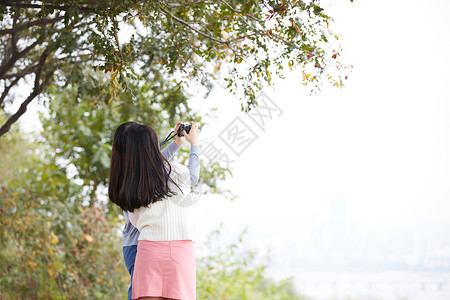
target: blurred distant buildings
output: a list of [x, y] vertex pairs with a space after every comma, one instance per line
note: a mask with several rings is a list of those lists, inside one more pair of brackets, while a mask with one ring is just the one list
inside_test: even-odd
[[373, 271], [389, 270], [450, 272], [450, 224], [418, 224], [401, 229], [385, 230], [362, 230], [347, 222], [345, 201], [340, 196], [332, 200], [330, 207], [330, 214], [327, 222], [315, 218], [312, 222], [310, 234], [311, 238], [310, 245], [301, 250], [299, 265], [316, 269], [347, 268], [356, 270]]

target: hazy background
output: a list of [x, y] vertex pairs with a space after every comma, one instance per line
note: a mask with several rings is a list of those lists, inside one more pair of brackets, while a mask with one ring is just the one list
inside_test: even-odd
[[[264, 131], [240, 110], [236, 100], [219, 89], [205, 101], [197, 98], [198, 107], [206, 111], [211, 107], [218, 106], [218, 115], [202, 133], [204, 146], [212, 141], [235, 162], [231, 163], [235, 176], [224, 184], [240, 197], [231, 203], [219, 197], [204, 197], [198, 202], [200, 231], [204, 234], [221, 222], [232, 240], [247, 226], [246, 243], [262, 253], [271, 252], [273, 276], [282, 277], [293, 275], [300, 291], [313, 296], [326, 299], [333, 295], [353, 295], [365, 300], [370, 294], [382, 299], [450, 299], [450, 117], [450, 60], [450, 6], [448, 1], [426, 1], [340, 1], [329, 6], [328, 13], [335, 18], [334, 30], [342, 36], [345, 59], [355, 67], [343, 89], [327, 88], [317, 95], [308, 96], [311, 88], [300, 85], [300, 72], [286, 72], [286, 81], [279, 80], [274, 88], [266, 87], [263, 92], [283, 110], [281, 116], [267, 117]], [[236, 115], [259, 136], [237, 157], [218, 136], [222, 131], [231, 127]]]
[[[220, 196], [203, 196], [197, 204], [199, 242], [205, 239], [205, 235], [222, 223], [225, 236], [232, 241], [246, 228], [245, 243], [249, 249], [258, 250], [261, 256], [269, 254], [271, 259], [270, 275], [276, 278], [294, 277], [299, 291], [320, 299], [350, 295], [363, 299], [450, 299], [450, 118], [450, 60], [450, 5], [448, 1], [357, 1], [336, 1], [326, 6], [329, 14], [335, 18], [334, 31], [343, 37], [344, 58], [355, 67], [342, 89], [327, 87], [321, 93], [310, 96], [310, 87], [301, 85], [300, 72], [286, 72], [286, 80], [277, 80], [274, 88], [266, 87], [263, 92], [281, 109], [261, 128], [239, 109], [241, 103], [218, 87], [207, 100], [197, 97], [190, 102], [193, 108], [205, 112], [218, 106], [217, 117], [206, 122], [210, 125], [201, 129], [202, 149], [211, 142], [230, 158], [234, 176], [222, 184], [239, 197], [232, 202]], [[258, 136], [238, 157], [218, 135], [225, 133], [236, 117]], [[27, 131], [39, 127], [32, 108], [21, 121]]]

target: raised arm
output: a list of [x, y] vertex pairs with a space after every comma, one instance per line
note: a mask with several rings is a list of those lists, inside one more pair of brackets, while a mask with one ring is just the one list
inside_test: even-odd
[[172, 158], [175, 153], [179, 150], [180, 146], [179, 146], [174, 142], [173, 142], [170, 144], [161, 151], [161, 152], [166, 159], [169, 160]]
[[199, 178], [200, 167], [199, 148], [198, 127], [195, 123], [191, 121], [191, 128], [188, 135], [184, 130], [183, 133], [187, 140], [191, 145], [190, 156], [187, 168], [189, 169], [191, 182], [191, 186], [197, 185]]
[[173, 156], [179, 149], [182, 145], [183, 144], [185, 139], [184, 137], [180, 137], [177, 135], [181, 122], [178, 122], [174, 130], [175, 137], [175, 141], [170, 144], [161, 151], [161, 152], [166, 159], [169, 160], [173, 157]]
[[196, 186], [198, 182], [199, 178], [200, 168], [199, 147], [196, 145], [191, 145], [191, 148], [189, 160], [187, 167], [189, 170], [190, 174], [191, 186]]

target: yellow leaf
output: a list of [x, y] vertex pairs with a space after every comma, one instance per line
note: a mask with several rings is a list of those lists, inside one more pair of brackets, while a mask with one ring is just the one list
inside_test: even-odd
[[267, 69], [266, 71], [266, 75], [269, 77], [270, 77], [270, 73]]
[[50, 242], [55, 245], [56, 245], [59, 241], [58, 237], [52, 232], [50, 234]]
[[82, 237], [83, 239], [90, 243], [90, 242], [94, 241], [93, 240], [92, 236], [88, 235], [89, 234], [84, 234]]
[[214, 67], [214, 71], [215, 73], [219, 71], [221, 66], [221, 63], [220, 63]]
[[38, 264], [32, 261], [29, 261], [28, 264], [32, 270], [36, 270], [35, 269], [37, 265]]
[[50, 277], [53, 278], [54, 278], [55, 273], [50, 267], [47, 271]]

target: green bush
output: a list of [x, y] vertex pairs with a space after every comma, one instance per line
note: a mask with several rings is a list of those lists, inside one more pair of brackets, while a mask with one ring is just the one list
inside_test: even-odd
[[[67, 170], [56, 163], [55, 155], [21, 137], [18, 132], [11, 132], [0, 140], [0, 151], [7, 154], [9, 149], [21, 150], [28, 149], [26, 156], [15, 153], [0, 156], [1, 191], [0, 196], [0, 299], [125, 299], [129, 282], [129, 275], [123, 262], [121, 228], [123, 221], [116, 217], [121, 213], [116, 206], [108, 206], [90, 195], [89, 186], [77, 184], [67, 176]], [[206, 255], [198, 258], [197, 271], [197, 299], [305, 299], [296, 293], [290, 279], [276, 282], [268, 278], [266, 274], [267, 263], [257, 263], [256, 254], [243, 248], [242, 238], [236, 243], [223, 248], [215, 243], [220, 238], [220, 230], [213, 232], [204, 246]]]

